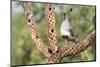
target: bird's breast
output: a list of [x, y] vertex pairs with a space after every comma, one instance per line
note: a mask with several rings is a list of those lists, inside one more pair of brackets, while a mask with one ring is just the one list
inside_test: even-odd
[[70, 23], [69, 25], [68, 21], [63, 21], [65, 22], [62, 22], [60, 29], [61, 35], [70, 35], [70, 31], [69, 31], [71, 28]]
[[69, 36], [70, 34], [70, 32], [69, 31], [64, 29], [60, 29], [61, 34], [62, 36], [66, 35], [64, 36]]

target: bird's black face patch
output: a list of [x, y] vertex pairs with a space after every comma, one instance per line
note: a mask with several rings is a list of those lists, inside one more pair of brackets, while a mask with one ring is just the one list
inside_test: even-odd
[[66, 11], [64, 14], [64, 21], [66, 17]]

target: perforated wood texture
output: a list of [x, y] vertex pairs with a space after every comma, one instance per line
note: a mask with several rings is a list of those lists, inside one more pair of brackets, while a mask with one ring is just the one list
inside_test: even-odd
[[51, 56], [50, 55], [49, 51], [48, 53], [48, 48], [46, 47], [45, 46], [42, 40], [39, 36], [37, 32], [37, 28], [36, 21], [32, 12], [31, 6], [32, 5], [28, 2], [23, 1], [22, 3], [21, 1], [22, 6], [23, 6], [26, 18], [28, 27], [30, 32], [31, 32], [31, 36], [33, 40], [36, 44], [36, 46], [40, 51], [42, 53], [47, 57]]
[[50, 46], [52, 49], [53, 50], [55, 50], [56, 51], [58, 47], [57, 45], [57, 41], [56, 36], [57, 36], [56, 31], [56, 23], [55, 12], [54, 14], [55, 11], [53, 6], [51, 5], [53, 4], [48, 4], [44, 5], [46, 6], [45, 10], [46, 18], [48, 26], [48, 38]]

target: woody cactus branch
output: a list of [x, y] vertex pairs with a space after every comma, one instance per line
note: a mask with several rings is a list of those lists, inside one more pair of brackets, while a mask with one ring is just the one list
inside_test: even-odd
[[50, 4], [46, 4], [45, 7], [46, 5], [45, 12], [46, 18], [48, 26], [48, 38], [50, 46], [54, 52], [55, 51], [56, 51], [58, 47], [57, 45], [57, 41], [56, 37], [57, 33], [56, 35], [56, 28], [55, 30], [56, 26], [56, 20], [55, 15], [54, 11], [55, 13], [53, 6]]
[[55, 53], [52, 54], [48, 61], [50, 62], [48, 63], [59, 63], [63, 57], [67, 56], [71, 56], [76, 55], [83, 51], [90, 45], [91, 45], [91, 43], [95, 40], [96, 34], [95, 30], [87, 36], [82, 42], [68, 46], [67, 47], [59, 48], [58, 49]]
[[28, 27], [31, 33], [31, 36], [33, 40], [36, 44], [36, 46], [40, 51], [42, 53], [47, 57], [50, 56], [49, 51], [48, 53], [48, 48], [45, 46], [44, 45], [43, 40], [42, 42], [41, 37], [40, 39], [37, 33], [37, 31], [36, 20], [35, 20], [32, 12], [30, 3], [28, 2], [23, 1], [22, 3], [21, 1], [22, 6], [23, 6], [26, 18]]
[[68, 47], [64, 47], [62, 50], [65, 52], [63, 54], [66, 56], [79, 54], [81, 52], [86, 49], [90, 44], [91, 46], [91, 43], [95, 40], [96, 34], [95, 30], [91, 33], [81, 42]]

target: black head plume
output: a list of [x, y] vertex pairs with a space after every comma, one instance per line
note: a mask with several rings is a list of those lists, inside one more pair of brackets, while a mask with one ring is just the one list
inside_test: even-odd
[[72, 11], [72, 7], [69, 11], [70, 13]]
[[72, 7], [69, 11], [68, 9], [67, 15], [68, 14], [72, 11]]
[[63, 15], [64, 13], [64, 21], [66, 17], [66, 13], [68, 16], [69, 14], [72, 10], [72, 7], [69, 11], [68, 9], [68, 12], [64, 12]]

